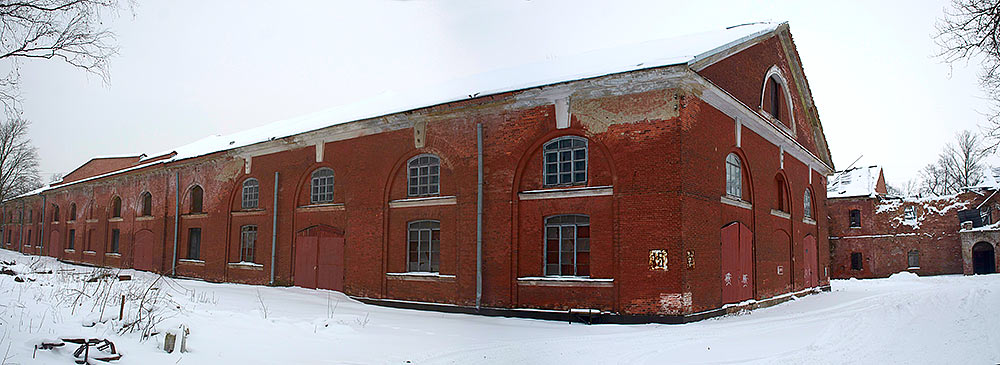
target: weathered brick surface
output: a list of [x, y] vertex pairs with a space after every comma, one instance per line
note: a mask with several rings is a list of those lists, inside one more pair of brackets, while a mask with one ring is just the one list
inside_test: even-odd
[[[202, 228], [201, 262], [184, 260], [176, 268], [177, 274], [210, 280], [262, 284], [270, 283], [273, 233], [275, 285], [294, 285], [296, 233], [322, 225], [344, 234], [344, 292], [355, 296], [472, 305], [476, 296], [476, 195], [477, 183], [476, 124], [482, 124], [484, 137], [483, 272], [483, 305], [490, 307], [563, 309], [592, 308], [632, 314], [688, 314], [721, 307], [721, 228], [740, 221], [753, 231], [755, 298], [761, 299], [805, 288], [802, 241], [809, 235], [818, 238], [819, 284], [827, 284], [828, 246], [825, 218], [813, 224], [804, 219], [803, 196], [807, 190], [825, 192], [825, 178], [744, 125], [737, 147], [734, 120], [702, 100], [700, 86], [677, 77], [694, 77], [681, 65], [579, 81], [567, 85], [538, 88], [468, 99], [359, 122], [376, 132], [343, 138], [334, 126], [313, 135], [323, 141], [322, 161], [316, 162], [316, 146], [300, 136], [268, 142], [263, 147], [240, 149], [149, 167], [88, 182], [62, 186], [44, 193], [45, 205], [62, 209], [58, 225], [45, 216], [45, 245], [58, 248], [37, 253], [104, 266], [133, 267], [136, 233], [149, 231], [155, 238], [153, 268], [168, 273], [173, 269], [174, 219], [179, 175], [180, 209], [176, 258], [186, 259], [189, 228]], [[559, 214], [587, 214], [591, 223], [591, 278], [604, 281], [545, 283], [525, 278], [543, 276], [544, 218]], [[545, 142], [569, 134], [588, 139], [588, 178], [584, 187], [612, 187], [611, 195], [526, 200], [519, 193], [542, 189], [542, 147]], [[701, 73], [733, 94], [755, 111], [760, 108], [760, 94], [767, 68], [776, 64], [791, 73], [780, 44], [768, 41], [725, 59]], [[407, 198], [405, 165], [409, 158], [428, 152], [441, 157], [441, 197], [455, 196], [455, 204], [391, 208], [389, 202]], [[442, 238], [440, 276], [393, 275], [406, 272], [406, 227], [409, 222], [424, 219], [440, 220]], [[719, 199], [725, 195], [725, 158], [736, 152], [744, 162], [744, 199], [753, 204], [750, 209], [725, 204]], [[310, 174], [322, 166], [335, 171], [334, 204], [309, 206]], [[556, 129], [555, 105], [545, 95], [554, 89], [572, 91], [570, 128]], [[240, 228], [256, 224], [258, 232], [254, 261], [263, 267], [239, 266]], [[79, 241], [92, 229], [94, 255], [63, 251], [67, 227], [76, 227]], [[798, 143], [817, 154], [813, 140], [817, 133], [796, 108], [797, 136], [784, 144]], [[241, 207], [241, 187], [248, 177], [259, 180], [259, 207], [247, 211]], [[788, 219], [770, 214], [778, 205], [777, 175], [787, 181]], [[195, 184], [205, 189], [204, 214], [190, 214], [189, 192]], [[93, 213], [93, 221], [66, 222], [65, 213], [73, 202]], [[140, 194], [148, 190], [153, 196], [153, 219], [138, 218]], [[106, 254], [111, 229], [121, 229], [121, 256]], [[649, 262], [651, 250], [666, 250], [667, 269], [652, 269]], [[7, 202], [5, 212], [13, 211], [22, 201], [38, 212], [43, 204], [40, 196]], [[124, 199], [122, 220], [110, 220], [110, 204], [114, 195]], [[827, 217], [824, 194], [813, 194], [814, 217]], [[423, 147], [416, 147], [413, 126], [426, 125]], [[278, 175], [277, 209], [273, 209], [276, 171]], [[35, 221], [33, 231], [44, 229]]]

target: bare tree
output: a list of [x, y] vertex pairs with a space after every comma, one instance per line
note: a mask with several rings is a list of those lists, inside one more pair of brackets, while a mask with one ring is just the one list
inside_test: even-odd
[[948, 180], [945, 168], [939, 159], [938, 163], [929, 164], [922, 169], [919, 174], [920, 184], [920, 195], [932, 195], [937, 196], [949, 194], [949, 187]]
[[15, 118], [20, 109], [19, 86], [19, 61], [31, 59], [57, 59], [101, 77], [105, 82], [109, 82], [109, 59], [117, 53], [114, 34], [103, 27], [102, 14], [116, 13], [121, 5], [119, 0], [0, 0], [0, 62], [0, 71], [7, 72], [6, 76], [0, 77], [0, 101], [7, 113]]
[[953, 193], [963, 188], [973, 186], [980, 182], [984, 176], [985, 170], [985, 159], [988, 155], [987, 149], [983, 146], [982, 139], [978, 134], [965, 130], [956, 134], [955, 141], [946, 145], [942, 158], [947, 167], [948, 178], [952, 183]]
[[15, 119], [0, 123], [0, 202], [35, 189], [41, 186], [38, 168], [38, 156], [36, 147], [32, 144], [28, 134], [30, 122], [22, 119]]

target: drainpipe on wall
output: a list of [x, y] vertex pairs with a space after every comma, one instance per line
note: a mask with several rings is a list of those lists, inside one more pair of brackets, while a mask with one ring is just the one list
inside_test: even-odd
[[171, 276], [176, 276], [177, 251], [178, 245], [179, 223], [180, 188], [179, 171], [175, 172], [175, 206], [174, 229], [173, 245], [172, 258], [172, 265]]
[[477, 123], [477, 148], [478, 170], [477, 195], [477, 222], [476, 228], [477, 234], [476, 255], [476, 268], [477, 272], [476, 281], [476, 307], [478, 312], [481, 306], [482, 288], [482, 234], [483, 212], [483, 160], [482, 123]]
[[[46, 201], [46, 196], [42, 195], [41, 215], [40, 220], [41, 218], [41, 230], [39, 240], [39, 246], [44, 247], [44, 240], [46, 229], [45, 231], [46, 219], [45, 215]], [[43, 254], [40, 251], [39, 254]]]
[[274, 189], [272, 215], [272, 237], [270, 271], [270, 285], [274, 285], [275, 281], [275, 272], [276, 250], [277, 217], [278, 207], [278, 192], [279, 172], [275, 171], [274, 178]]
[[24, 199], [21, 199], [21, 210], [19, 215], [20, 219], [19, 245], [19, 252], [23, 251], [24, 233], [24, 210], [25, 206]]

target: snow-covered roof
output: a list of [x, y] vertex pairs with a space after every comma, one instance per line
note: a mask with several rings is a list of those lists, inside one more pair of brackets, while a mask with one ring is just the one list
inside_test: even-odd
[[510, 68], [500, 69], [431, 86], [422, 85], [416, 88], [389, 91], [361, 102], [338, 106], [308, 115], [280, 121], [227, 135], [213, 135], [172, 150], [147, 155], [144, 160], [177, 152], [170, 160], [181, 160], [303, 133], [334, 125], [361, 120], [482, 96], [642, 69], [692, 63], [711, 56], [754, 38], [775, 31], [782, 23], [755, 23], [706, 32], [583, 53]]
[[974, 186], [969, 188], [982, 188], [987, 189], [996, 190], [1000, 189], [1000, 167], [991, 167], [986, 170], [982, 179]]
[[840, 198], [869, 196], [874, 197], [877, 193], [876, 189], [879, 177], [882, 172], [882, 168], [876, 165], [875, 166], [859, 167], [846, 170], [835, 173], [830, 179], [827, 186], [827, 198]]
[[785, 23], [753, 23], [735, 26], [724, 29], [587, 52], [573, 56], [561, 57], [515, 67], [500, 69], [431, 86], [423, 85], [418, 86], [407, 85], [398, 90], [388, 91], [375, 97], [352, 104], [346, 104], [303, 116], [275, 122], [258, 127], [226, 135], [213, 135], [176, 148], [158, 153], [143, 154], [139, 165], [57, 186], [62, 187], [146, 166], [197, 157], [278, 139], [337, 125], [478, 97], [625, 72], [673, 65], [690, 64], [710, 57], [748, 41], [775, 31]]

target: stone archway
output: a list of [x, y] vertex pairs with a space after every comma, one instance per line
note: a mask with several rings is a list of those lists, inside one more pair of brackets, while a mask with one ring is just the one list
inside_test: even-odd
[[992, 244], [984, 241], [982, 241], [975, 244], [972, 248], [973, 274], [991, 274], [996, 272], [995, 251]]

